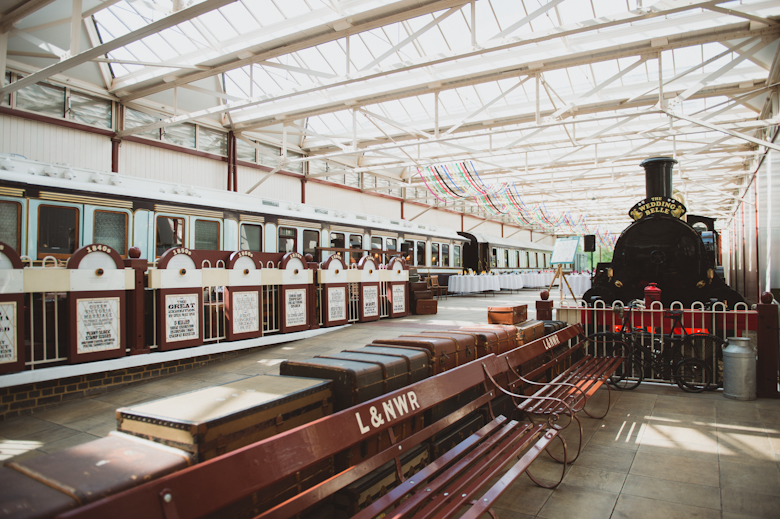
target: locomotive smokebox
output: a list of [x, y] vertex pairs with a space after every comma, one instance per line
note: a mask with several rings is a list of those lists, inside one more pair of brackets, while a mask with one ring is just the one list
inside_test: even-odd
[[672, 197], [672, 172], [674, 165], [678, 163], [674, 158], [668, 157], [656, 157], [644, 160], [640, 165], [645, 169], [646, 193], [646, 198], [649, 199], [653, 197]]

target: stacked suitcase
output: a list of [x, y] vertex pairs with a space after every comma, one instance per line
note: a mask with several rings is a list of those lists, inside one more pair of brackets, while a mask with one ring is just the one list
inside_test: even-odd
[[437, 302], [433, 297], [433, 293], [428, 287], [426, 282], [418, 282], [410, 282], [410, 291], [412, 302], [412, 309], [414, 314], [419, 315], [431, 315], [437, 313]]

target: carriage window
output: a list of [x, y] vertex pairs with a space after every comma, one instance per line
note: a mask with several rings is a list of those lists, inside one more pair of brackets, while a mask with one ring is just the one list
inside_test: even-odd
[[527, 252], [525, 254], [525, 267], [530, 267], [530, 254], [531, 253]]
[[297, 230], [293, 228], [279, 227], [278, 244], [278, 252], [282, 253], [295, 252], [297, 248], [296, 240]]
[[425, 266], [426, 264], [425, 252], [426, 246], [426, 241], [416, 241], [416, 265], [421, 266]]
[[377, 249], [381, 250], [383, 249], [382, 242], [382, 237], [372, 236], [371, 239], [371, 249]]
[[168, 249], [176, 247], [180, 247], [184, 245], [184, 231], [185, 226], [183, 218], [168, 217], [164, 216], [157, 217], [156, 236], [156, 256], [160, 256]]
[[462, 266], [461, 261], [461, 246], [459, 245], [454, 245], [453, 248], [453, 266], [456, 267], [460, 267]]
[[206, 220], [196, 220], [195, 225], [195, 249], [212, 250], [220, 250], [220, 237], [219, 222]]
[[127, 223], [128, 215], [125, 213], [97, 210], [94, 214], [94, 224], [93, 243], [106, 245], [116, 250], [121, 255], [125, 256], [127, 245]]
[[413, 265], [413, 259], [414, 241], [404, 241], [402, 247], [402, 252], [404, 252], [404, 257], [408, 265]]
[[497, 266], [497, 248], [492, 248], [492, 252], [490, 260], [490, 267], [492, 268]]
[[317, 260], [317, 253], [316, 249], [319, 245], [319, 231], [309, 230], [303, 230], [303, 254], [311, 254], [315, 261]]
[[442, 244], [441, 249], [441, 265], [445, 267], [449, 267], [450, 265], [449, 254], [449, 244]]
[[39, 209], [38, 238], [38, 257], [41, 258], [47, 255], [52, 255], [56, 257], [61, 257], [73, 253], [78, 246], [79, 236], [79, 210], [75, 208], [42, 205]]
[[509, 250], [504, 249], [504, 262], [503, 266], [504, 268], [508, 268], [509, 266]]
[[20, 254], [20, 240], [21, 204], [14, 202], [0, 201], [0, 241], [12, 246]]
[[394, 238], [387, 238], [386, 241], [386, 250], [390, 251], [394, 251], [397, 250], [397, 240]]
[[520, 251], [516, 251], [516, 256], [515, 263], [516, 261], [515, 267], [519, 267], [521, 266], [520, 261]]
[[536, 252], [534, 253], [535, 261], [534, 259], [535, 263], [534, 266], [539, 267], [540, 267], [538, 252]]
[[[350, 249], [362, 249], [362, 235], [350, 234]], [[358, 252], [351, 252], [351, 263], [357, 263], [363, 255], [362, 251]]]
[[[331, 233], [331, 248], [345, 248], [345, 235], [342, 233]], [[342, 252], [337, 252], [337, 254], [344, 256]]]
[[242, 224], [240, 230], [240, 250], [246, 250], [260, 252], [262, 251], [262, 228], [260, 225], [248, 224]]
[[432, 243], [431, 246], [431, 266], [438, 266], [439, 264], [439, 244], [437, 243]]

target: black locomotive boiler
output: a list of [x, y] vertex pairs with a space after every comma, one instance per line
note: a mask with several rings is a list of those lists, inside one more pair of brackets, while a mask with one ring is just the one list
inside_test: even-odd
[[697, 301], [707, 304], [716, 300], [723, 303], [729, 308], [744, 300], [740, 294], [729, 287], [716, 272], [715, 255], [707, 249], [699, 233], [690, 225], [681, 219], [687, 209], [672, 197], [672, 169], [677, 160], [667, 157], [657, 157], [645, 160], [640, 164], [645, 170], [646, 198], [635, 205], [628, 213], [635, 221], [623, 231], [615, 246], [612, 263], [599, 270], [591, 289], [584, 294], [583, 299], [591, 305], [601, 299], [607, 306], [618, 300], [627, 303], [634, 299], [643, 299], [644, 289], [649, 283], [656, 283], [661, 290], [661, 301], [667, 309], [671, 303], [678, 301], [688, 308]]

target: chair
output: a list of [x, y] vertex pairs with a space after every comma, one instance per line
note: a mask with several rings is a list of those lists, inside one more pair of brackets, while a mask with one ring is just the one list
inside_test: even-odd
[[437, 297], [443, 296], [445, 298], [447, 297], [448, 287], [439, 285], [438, 275], [433, 275], [428, 278], [429, 288], [433, 293]]

